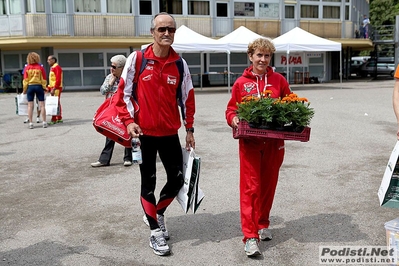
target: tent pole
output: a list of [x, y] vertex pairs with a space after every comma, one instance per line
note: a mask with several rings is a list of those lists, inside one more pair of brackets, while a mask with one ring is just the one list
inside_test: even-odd
[[228, 87], [228, 93], [230, 93], [230, 86], [231, 88], [230, 83], [230, 52], [228, 52], [227, 57], [228, 55], [227, 61], [228, 67], [227, 69], [228, 73], [227, 78], [228, 76], [228, 83], [227, 81]]
[[340, 78], [341, 90], [342, 88], [342, 48], [341, 46], [340, 55], [340, 73], [339, 74]]
[[287, 71], [287, 80], [288, 84], [290, 84], [290, 80], [289, 69], [289, 50], [287, 50], [286, 57]]
[[200, 70], [200, 85], [202, 91], [203, 88], [203, 60], [204, 62], [203, 57], [203, 52], [201, 52], [200, 55], [200, 65], [201, 63]]

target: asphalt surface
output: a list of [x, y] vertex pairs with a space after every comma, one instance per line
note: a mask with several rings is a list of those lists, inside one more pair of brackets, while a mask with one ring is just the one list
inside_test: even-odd
[[[106, 139], [95, 131], [91, 123], [93, 114], [104, 99], [98, 91], [80, 92], [65, 91], [62, 96], [64, 123], [43, 128], [37, 123], [32, 131], [22, 121], [26, 118], [15, 115], [15, 93], [0, 93], [0, 265], [36, 265], [40, 266], [69, 265], [91, 265], [95, 266], [128, 265], [319, 265], [319, 246], [356, 246], [387, 245], [384, 223], [398, 217], [398, 210], [379, 206], [377, 192], [391, 152], [396, 142], [396, 120], [392, 107], [392, 95], [394, 80], [384, 80], [291, 86], [300, 97], [307, 97], [315, 109], [315, 116], [311, 124], [310, 142], [286, 141], [286, 151], [271, 215], [271, 226], [274, 237], [272, 241], [260, 243], [262, 256], [252, 260], [244, 254], [240, 224], [238, 183], [239, 178], [238, 145], [224, 119], [225, 107], [230, 96], [226, 88], [196, 89], [197, 110], [195, 124], [196, 152], [202, 159], [200, 186], [206, 195], [196, 214], [185, 214], [175, 200], [166, 212], [166, 221], [171, 238], [168, 242], [173, 254], [167, 257], [159, 257], [148, 247], [149, 228], [142, 222], [142, 210], [139, 200], [140, 184], [138, 166], [123, 167], [123, 147], [116, 146], [110, 167], [92, 168], [89, 163], [97, 161]], [[157, 196], [166, 179], [162, 164], [158, 161], [158, 179]], [[186, 133], [182, 130], [180, 135], [183, 142]]]

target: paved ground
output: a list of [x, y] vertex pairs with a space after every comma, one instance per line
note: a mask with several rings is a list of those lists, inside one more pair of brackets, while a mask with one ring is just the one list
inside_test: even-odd
[[[287, 141], [285, 161], [282, 167], [271, 219], [274, 236], [272, 241], [261, 243], [262, 257], [250, 260], [244, 255], [239, 215], [238, 174], [238, 145], [224, 119], [224, 110], [229, 97], [226, 87], [198, 90], [196, 95], [197, 107], [195, 127], [197, 154], [202, 157], [202, 168], [200, 185], [206, 196], [197, 214], [184, 214], [177, 202], [173, 202], [166, 214], [171, 238], [168, 242], [174, 254], [168, 257], [157, 257], [148, 246], [149, 231], [142, 221], [142, 211], [139, 202], [139, 167], [123, 167], [123, 147], [117, 146], [110, 167], [94, 169], [89, 164], [97, 160], [105, 140], [94, 129], [91, 124], [93, 114], [103, 99], [99, 92], [64, 92], [62, 99], [65, 122], [45, 129], [38, 127], [30, 131], [22, 118], [15, 115], [14, 93], [1, 93], [0, 99], [0, 265], [91, 265], [272, 265], [318, 265], [318, 248], [322, 245], [385, 245], [386, 241], [384, 223], [399, 216], [397, 209], [380, 208], [377, 193], [388, 158], [396, 140], [396, 121], [392, 109], [393, 80], [337, 84], [292, 85], [294, 91], [310, 100], [317, 113], [312, 122], [311, 140], [306, 143]], [[159, 162], [158, 184], [165, 182], [165, 175]]]

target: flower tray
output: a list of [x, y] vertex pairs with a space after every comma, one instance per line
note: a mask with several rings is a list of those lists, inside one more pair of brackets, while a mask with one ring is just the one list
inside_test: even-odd
[[238, 124], [238, 129], [233, 129], [233, 136], [235, 139], [242, 138], [251, 138], [255, 137], [260, 138], [269, 138], [289, 140], [294, 140], [298, 141], [305, 142], [309, 141], [311, 128], [309, 127], [305, 127], [302, 132], [294, 132], [274, 130], [270, 130], [255, 128], [250, 127], [246, 121], [240, 121], [239, 126]]

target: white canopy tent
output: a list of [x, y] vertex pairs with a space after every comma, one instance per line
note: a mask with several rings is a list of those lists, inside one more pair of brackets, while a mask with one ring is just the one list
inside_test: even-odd
[[181, 25], [176, 31], [175, 35], [174, 42], [172, 46], [176, 52], [229, 52], [227, 45], [224, 45], [213, 39], [200, 34], [192, 30], [184, 25]]
[[[272, 40], [275, 46], [276, 51], [280, 52], [285, 51], [287, 54], [287, 80], [289, 80], [289, 60], [288, 60], [290, 52], [307, 52], [336, 51], [340, 51], [340, 58], [342, 58], [342, 47], [341, 43], [332, 41], [319, 37], [304, 30], [298, 27], [296, 27], [288, 32]], [[340, 81], [342, 84], [342, 60], [340, 60]]]
[[230, 52], [246, 52], [248, 48], [248, 44], [258, 38], [265, 38], [265, 37], [254, 32], [250, 30], [243, 26], [240, 26], [240, 27], [223, 37], [217, 40], [218, 43], [223, 45], [227, 45], [228, 48]]
[[[240, 26], [240, 27], [223, 37], [216, 41], [222, 45], [227, 45], [228, 50], [231, 52], [244, 52], [246, 53], [248, 48], [248, 44], [256, 39], [261, 38], [265, 38], [265, 37], [254, 32], [243, 26]], [[230, 89], [230, 52], [228, 55], [228, 69], [227, 67], [228, 75], [228, 86]]]
[[[218, 41], [200, 34], [182, 24], [176, 31], [174, 38], [174, 42], [172, 46], [175, 51], [179, 53], [193, 53], [197, 52], [202, 54], [203, 53], [212, 53], [221, 52], [229, 54], [230, 53], [227, 45], [218, 42]], [[200, 85], [202, 89], [202, 79], [203, 71], [201, 67], [201, 71]], [[201, 66], [203, 66], [203, 58], [201, 55]], [[142, 49], [148, 46], [148, 44], [142, 45]]]

